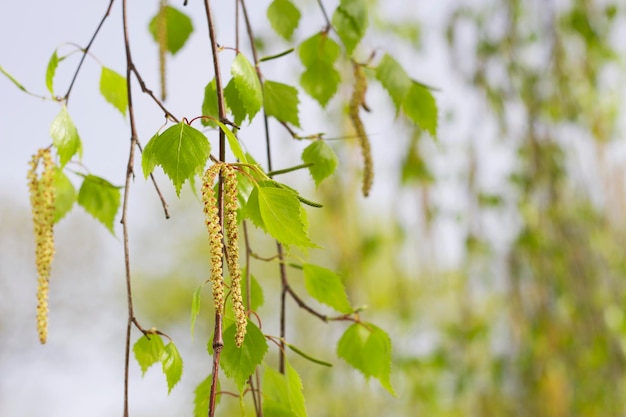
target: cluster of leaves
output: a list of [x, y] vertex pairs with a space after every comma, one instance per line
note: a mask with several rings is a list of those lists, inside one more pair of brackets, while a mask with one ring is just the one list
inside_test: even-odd
[[[229, 149], [237, 160], [239, 222], [248, 220], [288, 249], [298, 248], [305, 252], [318, 246], [309, 238], [307, 213], [304, 206], [322, 207], [300, 195], [298, 191], [273, 179], [274, 172], [265, 172], [252, 156], [244, 151], [237, 137], [243, 123], [250, 123], [261, 112], [284, 125], [295, 139], [313, 139], [300, 155], [303, 163], [292, 168], [307, 167], [317, 187], [337, 170], [339, 160], [322, 135], [300, 136], [292, 128], [301, 129], [299, 94], [303, 91], [325, 108], [337, 93], [341, 84], [346, 82], [343, 68], [353, 64], [363, 66], [389, 93], [397, 114], [401, 112], [418, 127], [435, 138], [437, 127], [437, 107], [429, 87], [413, 79], [391, 55], [385, 54], [375, 66], [357, 61], [360, 56], [374, 56], [358, 46], [366, 35], [369, 23], [367, 0], [341, 0], [326, 28], [293, 45], [303, 69], [299, 79], [299, 87], [264, 78], [261, 74], [262, 61], [287, 57], [289, 51], [253, 63], [238, 50], [230, 66], [230, 80], [221, 92], [215, 78], [206, 85], [200, 116], [176, 122], [154, 135], [143, 149], [142, 169], [146, 178], [159, 166], [171, 181], [178, 197], [186, 181], [195, 188], [197, 175], [202, 172], [211, 158], [212, 145], [204, 132], [192, 126], [197, 118], [204, 127], [219, 129], [227, 137]], [[61, 110], [52, 123], [50, 133], [59, 163], [55, 181], [57, 195], [55, 221], [61, 220], [77, 203], [98, 220], [113, 234], [115, 218], [120, 207], [120, 189], [103, 178], [86, 172], [80, 161], [83, 150], [82, 141], [67, 109], [67, 97], [55, 96], [54, 81], [56, 70], [64, 58], [55, 51], [49, 61], [45, 81], [51, 97], [61, 103]], [[385, 331], [371, 323], [363, 321], [348, 299], [342, 278], [331, 270], [312, 264], [305, 263], [299, 267], [303, 271], [305, 287], [311, 298], [336, 310], [340, 315], [333, 319], [352, 321], [338, 342], [337, 355], [364, 375], [378, 379], [384, 388], [394, 394], [390, 379], [391, 365], [391, 342]], [[220, 363], [225, 375], [234, 381], [242, 395], [249, 378], [259, 366], [263, 366], [264, 414], [268, 416], [287, 415], [306, 416], [301, 378], [287, 361], [284, 375], [263, 363], [269, 339], [255, 323], [248, 321], [246, 339], [241, 348], [225, 342]], [[184, 47], [193, 31], [191, 20], [185, 13], [162, 2], [159, 11], [149, 24], [149, 30], [160, 49], [162, 78], [165, 78], [164, 52], [175, 54]], [[160, 361], [170, 392], [182, 376], [182, 360], [172, 340], [164, 346], [161, 332], [154, 329], [146, 332], [135, 344], [133, 350], [143, 372]], [[268, 20], [278, 35], [292, 42], [303, 13], [289, 0], [274, 0], [267, 9]], [[100, 91], [103, 97], [125, 117], [128, 111], [127, 79], [111, 69], [103, 66], [100, 79]], [[205, 410], [209, 377], [197, 387], [196, 412]], [[263, 298], [261, 285], [253, 278], [251, 288], [253, 303], [251, 311], [259, 307]], [[224, 320], [224, 340], [234, 340], [235, 325], [228, 314]], [[192, 331], [200, 305], [201, 287], [192, 296]], [[294, 352], [318, 364], [328, 364], [281, 340]], [[219, 116], [218, 103], [219, 94], [224, 95], [229, 121]], [[66, 173], [74, 173], [81, 181], [78, 193]], [[16, 86], [27, 92], [13, 77], [0, 68]], [[69, 169], [70, 163], [76, 163], [78, 170]], [[367, 85], [360, 85], [363, 96]]]

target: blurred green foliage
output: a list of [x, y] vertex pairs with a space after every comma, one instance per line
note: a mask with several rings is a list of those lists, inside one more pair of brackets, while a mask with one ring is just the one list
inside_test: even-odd
[[[473, 143], [466, 155], [467, 169], [459, 180], [459, 207], [448, 207], [433, 198], [449, 180], [449, 172], [432, 164], [436, 154], [445, 161], [447, 151], [459, 145], [439, 132], [440, 147], [434, 151], [421, 131], [410, 131], [406, 150], [388, 175], [390, 196], [382, 213], [365, 210], [358, 200], [359, 173], [329, 180], [319, 187], [317, 199], [327, 208], [310, 216], [325, 216], [311, 238], [329, 251], [315, 263], [332, 267], [344, 279], [353, 305], [369, 304], [393, 340], [392, 383], [400, 398], [394, 398], [341, 362], [332, 369], [315, 365], [293, 354], [289, 359], [302, 377], [309, 416], [533, 416], [617, 416], [626, 409], [626, 321], [623, 310], [626, 292], [626, 236], [622, 211], [625, 199], [623, 167], [611, 163], [611, 151], [620, 137], [618, 116], [623, 109], [623, 86], [624, 54], [616, 35], [626, 19], [624, 6], [613, 2], [490, 0], [479, 6], [461, 2], [452, 4], [444, 34], [449, 54], [468, 90], [484, 108], [480, 116], [497, 126], [495, 141], [515, 155], [501, 190], [485, 188], [479, 179], [492, 149]], [[334, 357], [333, 350], [346, 325], [327, 326], [290, 305], [290, 341], [321, 360]], [[187, 301], [176, 287], [186, 280], [163, 280], [159, 292], [165, 299], [158, 305], [161, 318], [164, 305], [175, 305], [171, 315], [187, 321], [193, 285], [184, 285]], [[425, 29], [417, 22], [402, 22], [390, 36], [416, 56], [423, 54]], [[451, 217], [465, 244], [461, 262], [441, 263], [446, 240], [436, 235]], [[271, 281], [276, 264], [255, 263], [255, 274], [266, 295], [277, 291], [280, 283]], [[302, 274], [290, 271], [293, 288], [304, 294]], [[382, 15], [375, 14], [375, 30], [391, 27]], [[140, 290], [148, 313], [155, 297]], [[278, 301], [266, 299], [262, 309], [277, 309]], [[238, 410], [238, 403], [220, 405]]]

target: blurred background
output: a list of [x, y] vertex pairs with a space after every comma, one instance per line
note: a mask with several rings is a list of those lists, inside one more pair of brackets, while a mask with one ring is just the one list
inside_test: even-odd
[[[294, 355], [288, 358], [302, 377], [309, 416], [618, 416], [626, 414], [626, 252], [625, 191], [626, 1], [575, 0], [449, 0], [434, 2], [372, 0], [370, 31], [359, 47], [365, 60], [372, 50], [391, 53], [413, 78], [434, 87], [439, 111], [438, 137], [434, 139], [394, 114], [392, 101], [373, 78], [366, 98], [372, 111], [362, 116], [373, 147], [375, 174], [373, 191], [367, 200], [360, 195], [360, 154], [344, 110], [351, 91], [340, 91], [325, 111], [301, 93], [302, 134], [326, 132], [341, 161], [338, 172], [316, 189], [306, 172], [280, 178], [326, 206], [309, 212], [313, 240], [326, 250], [311, 251], [312, 261], [336, 270], [344, 278], [353, 305], [368, 305], [362, 316], [388, 331], [393, 343], [392, 381], [397, 399], [335, 357], [335, 346], [346, 324], [324, 324], [289, 303], [288, 338], [314, 356], [335, 363], [333, 368], [320, 367]], [[49, 339], [40, 347], [35, 326], [36, 274], [26, 172], [29, 156], [50, 143], [48, 128], [60, 107], [24, 94], [2, 76], [0, 88], [0, 415], [35, 416], [114, 415], [122, 411], [124, 340], [126, 314], [121, 227], [116, 223], [115, 237], [77, 206], [56, 228], [57, 251], [51, 279]], [[211, 360], [205, 350], [211, 327], [210, 305], [203, 305], [193, 341], [189, 329], [191, 294], [208, 275], [207, 248], [200, 201], [187, 186], [178, 201], [166, 177], [157, 175], [173, 216], [167, 221], [151, 184], [138, 175], [130, 192], [131, 251], [137, 319], [146, 327], [156, 326], [173, 337], [186, 363], [182, 380], [169, 396], [161, 370], [151, 368], [143, 379], [137, 363], [131, 362], [131, 412], [133, 416], [188, 416], [193, 414], [193, 389], [209, 372]], [[0, 7], [0, 65], [30, 90], [44, 95], [46, 64], [55, 47], [66, 53], [75, 48], [63, 42], [86, 44], [110, 2], [4, 2]], [[123, 74], [124, 64], [120, 2], [116, 2], [80, 74], [68, 107], [84, 143], [84, 166], [118, 186], [124, 182], [129, 136], [129, 124], [97, 92], [101, 63]], [[202, 3], [192, 0], [183, 10], [193, 18], [195, 30], [186, 47], [168, 61], [168, 109], [178, 116], [199, 116], [205, 87], [213, 75]], [[129, 2], [130, 36], [135, 63], [147, 83], [158, 92], [158, 51], [146, 28], [159, 2]], [[277, 334], [277, 266], [256, 262], [254, 275], [264, 288], [265, 301], [259, 312], [266, 333]], [[253, 26], [263, 54], [282, 52], [288, 45], [273, 33], [264, 15], [269, 2], [249, 2]], [[163, 122], [162, 112], [138, 89], [134, 89], [140, 140], [145, 144]], [[280, 125], [271, 124], [275, 168], [289, 166], [307, 144], [293, 141]], [[296, 0], [304, 17], [295, 39], [304, 40], [325, 25], [315, 0]], [[262, 68], [267, 78], [297, 83], [301, 68], [295, 56], [270, 62]], [[215, 2], [220, 45], [234, 45], [234, 2]], [[242, 142], [264, 164], [262, 125], [257, 120], [241, 131]], [[64, 93], [80, 56], [74, 54], [61, 63], [54, 84]], [[256, 233], [252, 242], [263, 256], [272, 244], [267, 236]], [[239, 413], [236, 399], [222, 399], [221, 414]], [[291, 285], [304, 294], [301, 275], [290, 273]], [[226, 74], [231, 54], [223, 53], [222, 71]], [[276, 362], [276, 348], [272, 348], [265, 361]], [[338, 2], [324, 1], [330, 11]]]

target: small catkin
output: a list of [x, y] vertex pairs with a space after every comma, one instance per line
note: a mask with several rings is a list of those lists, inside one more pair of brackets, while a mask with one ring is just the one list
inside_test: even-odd
[[237, 184], [238, 186], [236, 171], [232, 166], [224, 165], [222, 169], [222, 174], [224, 179], [225, 195], [224, 202], [225, 208], [224, 212], [225, 228], [227, 239], [227, 261], [230, 277], [231, 275], [231, 292], [234, 312], [236, 320], [236, 346], [241, 347], [245, 338], [247, 323], [247, 317], [246, 310], [243, 304], [241, 288], [241, 271], [239, 267], [238, 231], [237, 216], [237, 209], [238, 205], [237, 198]]
[[204, 206], [205, 222], [209, 236], [210, 250], [211, 275], [213, 298], [216, 311], [223, 312], [224, 306], [224, 288], [222, 264], [223, 250], [223, 236], [218, 215], [217, 201], [213, 189], [213, 185], [218, 174], [221, 168], [221, 164], [215, 164], [206, 170], [203, 176], [202, 189], [202, 199]]
[[353, 64], [355, 83], [354, 88], [349, 105], [349, 116], [357, 135], [364, 163], [364, 167], [362, 187], [363, 195], [367, 197], [373, 184], [374, 171], [370, 143], [360, 116], [360, 107], [365, 105], [365, 96], [367, 89], [367, 79], [361, 65], [355, 63]]
[[[40, 343], [45, 344], [47, 339], [48, 317], [48, 304], [49, 282], [51, 267], [55, 251], [53, 229], [55, 206], [55, 190], [54, 183], [55, 169], [50, 148], [39, 150], [31, 159], [27, 176], [28, 181], [36, 246], [35, 256], [38, 276], [37, 297], [38, 302], [36, 320]], [[37, 176], [37, 166], [42, 162], [41, 176]]]

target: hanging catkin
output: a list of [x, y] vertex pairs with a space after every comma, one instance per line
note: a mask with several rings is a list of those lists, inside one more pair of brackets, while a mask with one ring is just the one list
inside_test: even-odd
[[[55, 169], [50, 150], [46, 148], [38, 151], [31, 159], [27, 176], [28, 180], [36, 246], [35, 256], [38, 276], [37, 297], [38, 302], [36, 319], [39, 338], [42, 344], [46, 343], [48, 328], [48, 304], [49, 282], [51, 267], [55, 251], [53, 229], [55, 206], [55, 192], [54, 181]], [[41, 175], [37, 176], [37, 168], [40, 161], [43, 165]]]
[[241, 288], [241, 273], [239, 265], [238, 231], [237, 216], [237, 184], [238, 186], [236, 171], [232, 166], [224, 165], [222, 169], [222, 173], [224, 180], [225, 194], [224, 199], [225, 211], [224, 209], [225, 228], [227, 240], [227, 261], [229, 272], [231, 279], [231, 293], [234, 313], [236, 320], [236, 346], [241, 347], [245, 338], [247, 323], [247, 316], [245, 308], [243, 304]]
[[359, 143], [363, 160], [363, 170], [362, 191], [363, 195], [367, 197], [370, 191], [373, 182], [374, 172], [370, 143], [360, 116], [360, 107], [365, 105], [365, 96], [367, 88], [367, 79], [361, 65], [353, 62], [353, 69], [355, 81], [354, 88], [349, 105], [349, 116], [355, 130]]
[[205, 222], [209, 236], [210, 252], [211, 276], [213, 298], [216, 311], [222, 313], [224, 308], [224, 289], [222, 264], [223, 250], [223, 236], [218, 215], [217, 200], [213, 190], [213, 186], [216, 177], [220, 171], [221, 167], [219, 164], [215, 164], [206, 170], [203, 176], [202, 189], [202, 199], [204, 206]]

